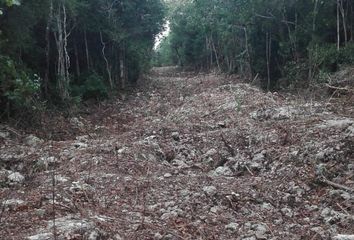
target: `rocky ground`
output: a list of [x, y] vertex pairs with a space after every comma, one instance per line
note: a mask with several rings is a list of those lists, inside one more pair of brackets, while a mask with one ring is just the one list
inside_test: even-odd
[[353, 99], [348, 96], [343, 99], [333, 98], [318, 102], [301, 100], [288, 94], [265, 93], [235, 77], [224, 77], [212, 75], [198, 75], [180, 72], [170, 68], [161, 68], [155, 70], [148, 79], [141, 83], [141, 87], [122, 100], [117, 100], [92, 107], [80, 116], [60, 120], [62, 124], [56, 124], [57, 118], [45, 129], [34, 130], [31, 135], [2, 124], [0, 128], [0, 238], [37, 240], [56, 239], [86, 239], [90, 240], [107, 239], [117, 240], [122, 239], [241, 239], [245, 240], [268, 239], [330, 239], [345, 240], [354, 239], [354, 113]]

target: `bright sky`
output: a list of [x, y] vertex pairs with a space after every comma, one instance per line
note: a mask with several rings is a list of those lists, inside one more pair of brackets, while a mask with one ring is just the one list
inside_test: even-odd
[[164, 25], [164, 30], [156, 36], [154, 50], [157, 50], [163, 39], [169, 35], [170, 31], [170, 23], [168, 20]]

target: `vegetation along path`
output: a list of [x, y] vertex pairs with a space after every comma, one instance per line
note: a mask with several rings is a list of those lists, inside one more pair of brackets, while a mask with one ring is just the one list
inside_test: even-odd
[[[273, 93], [265, 93], [235, 77], [224, 77], [212, 75], [198, 75], [179, 71], [174, 68], [158, 68], [153, 70], [147, 81], [141, 82], [136, 90], [124, 100], [103, 103], [79, 117], [75, 117], [50, 126], [54, 135], [48, 136], [38, 131], [33, 135], [22, 133], [6, 125], [0, 127], [0, 197], [2, 206], [0, 214], [0, 238], [40, 240], [47, 239], [284, 239], [353, 239], [354, 229], [354, 128], [353, 107], [326, 102], [306, 102], [292, 96]], [[64, 132], [76, 133], [74, 137]]]

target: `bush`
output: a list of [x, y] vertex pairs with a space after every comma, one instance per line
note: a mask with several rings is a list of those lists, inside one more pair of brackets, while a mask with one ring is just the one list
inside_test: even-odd
[[107, 88], [104, 83], [103, 78], [103, 77], [94, 72], [88, 74], [84, 74], [83, 79], [83, 84], [79, 85], [73, 85], [71, 88], [72, 95], [77, 99], [84, 99], [82, 100], [94, 99], [99, 100], [104, 99], [108, 97], [108, 92]]
[[5, 109], [2, 112], [8, 111], [8, 115], [14, 111], [31, 110], [35, 110], [36, 103], [39, 98], [40, 88], [41, 84], [40, 82], [41, 80], [39, 76], [30, 72], [22, 66], [17, 65], [9, 58], [4, 56], [0, 56], [0, 103], [1, 109]]

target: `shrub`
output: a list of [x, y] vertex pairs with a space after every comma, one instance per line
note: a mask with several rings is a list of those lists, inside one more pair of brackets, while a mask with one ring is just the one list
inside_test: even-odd
[[71, 91], [74, 98], [79, 99], [87, 100], [90, 99], [94, 99], [98, 100], [103, 99], [108, 97], [108, 92], [107, 88], [104, 83], [103, 78], [103, 77], [99, 75], [95, 72], [91, 72], [93, 73], [84, 74], [82, 84], [79, 85], [75, 85], [71, 86]]
[[36, 103], [39, 98], [40, 88], [41, 84], [41, 80], [39, 76], [30, 72], [22, 66], [17, 65], [9, 58], [4, 56], [0, 56], [0, 102], [1, 108], [9, 114], [15, 111], [31, 110], [35, 110]]

